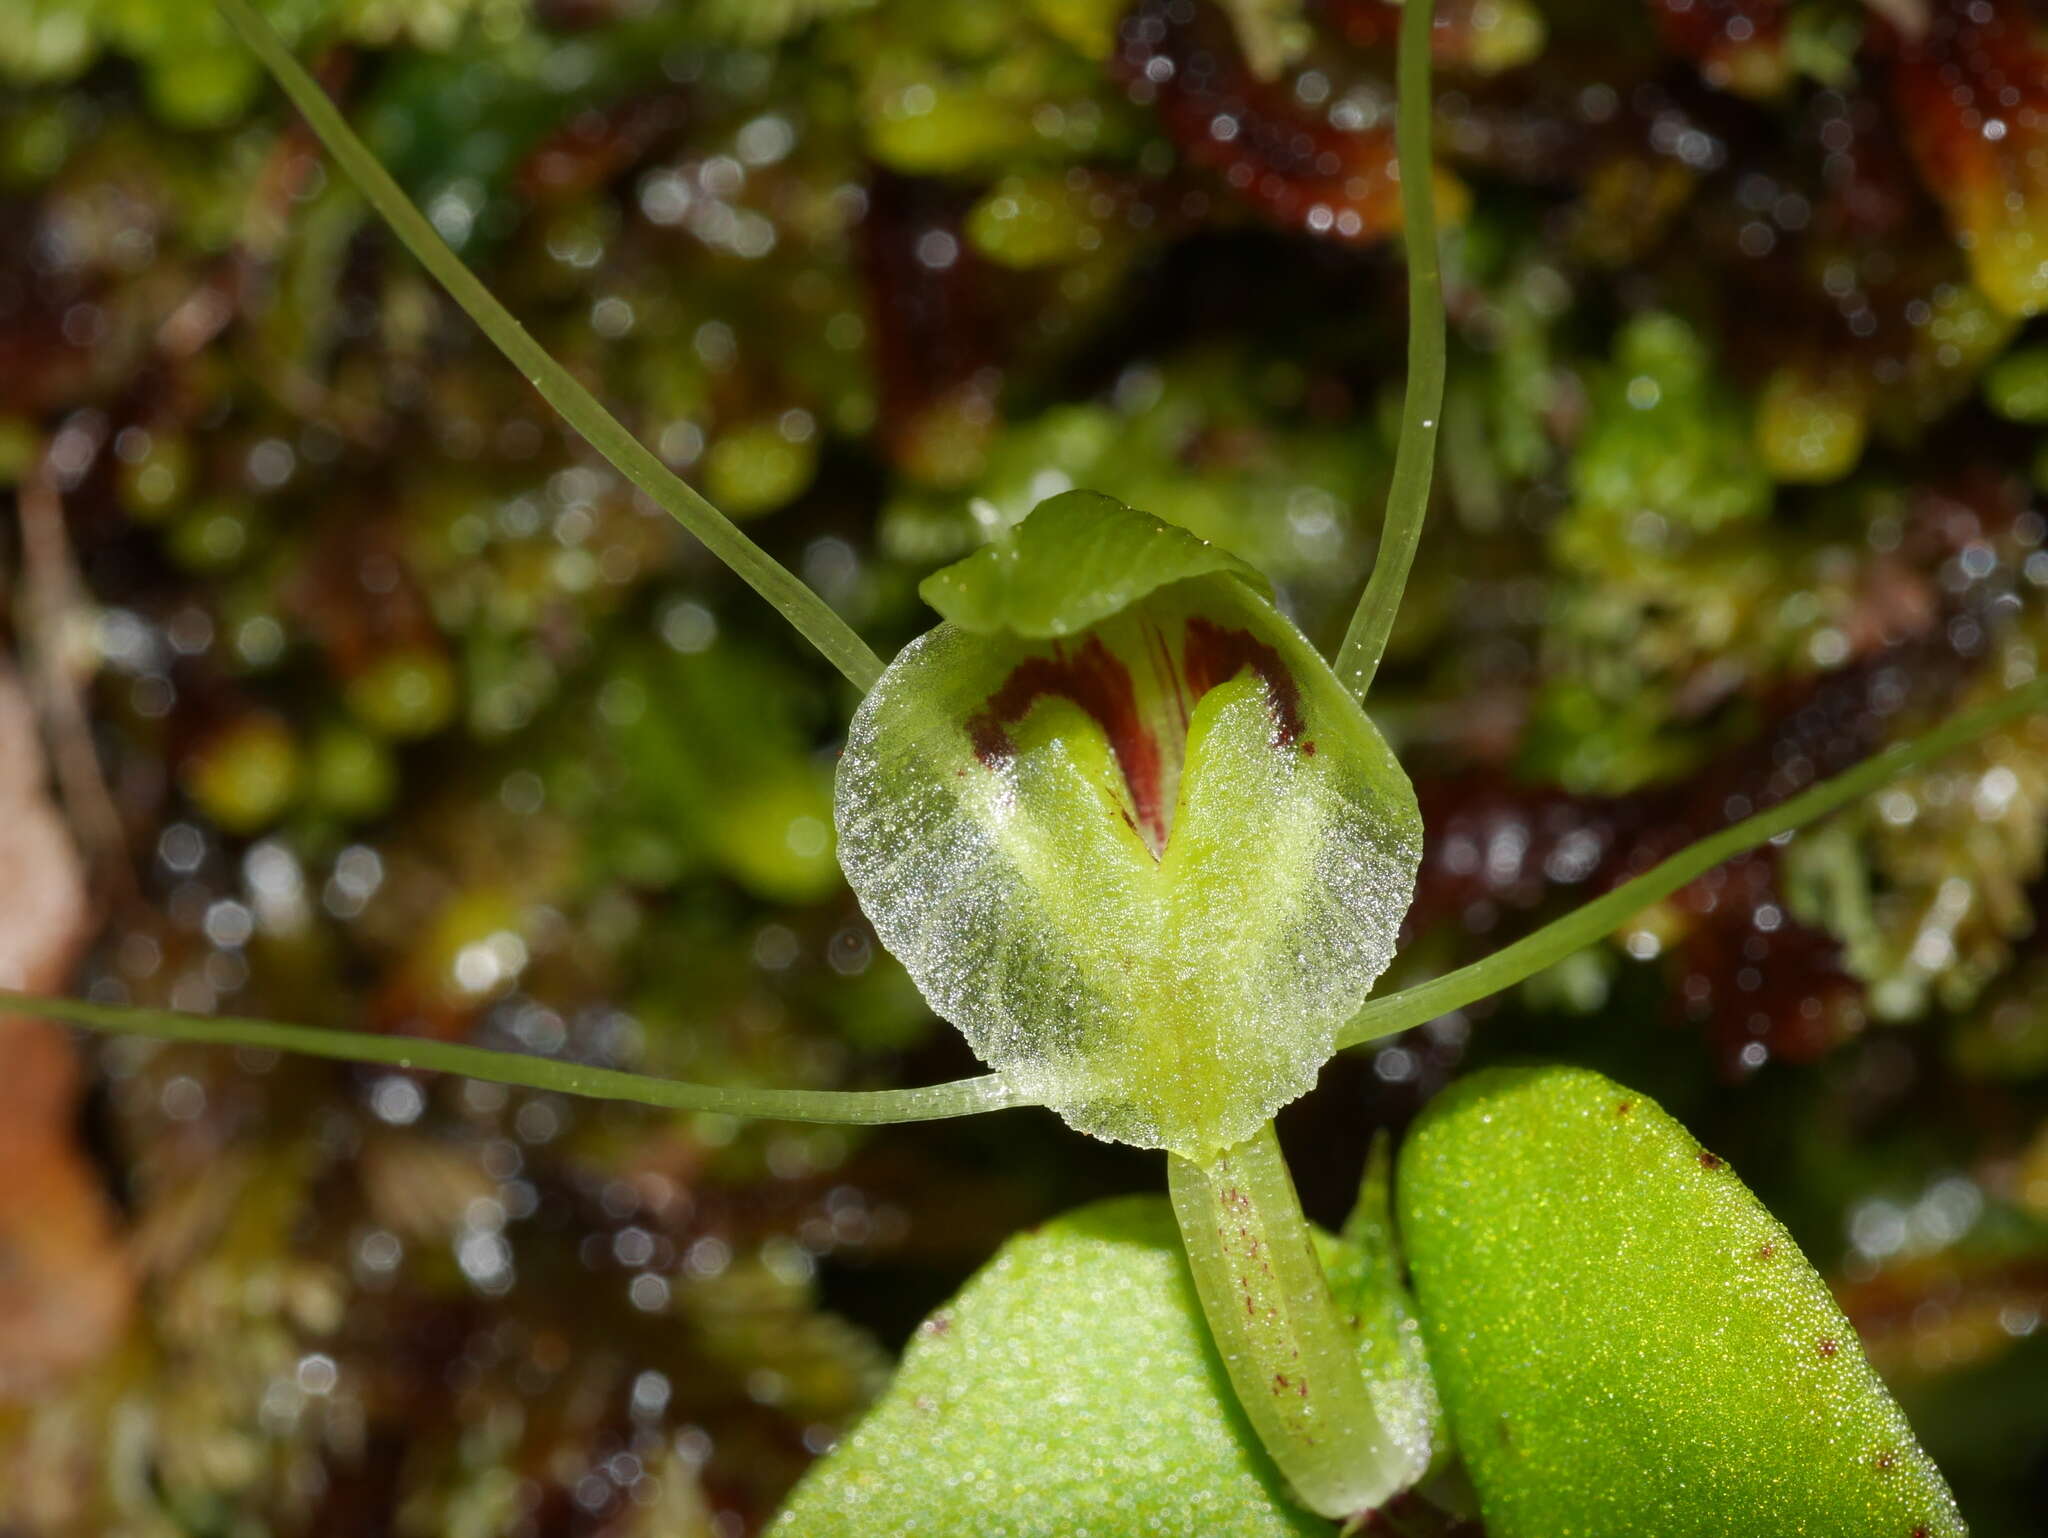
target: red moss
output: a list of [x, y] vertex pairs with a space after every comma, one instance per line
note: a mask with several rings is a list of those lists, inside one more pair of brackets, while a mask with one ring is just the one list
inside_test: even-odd
[[[1401, 12], [1399, 6], [1386, 0], [1322, 0], [1311, 9], [1319, 22], [1359, 48], [1392, 48], [1396, 43]], [[1432, 19], [1431, 54], [1437, 66], [1457, 67], [1472, 62], [1476, 43], [1487, 25], [1487, 0], [1439, 0]]]
[[2048, 55], [2034, 14], [2023, 0], [1932, 0], [1927, 28], [1915, 37], [1884, 26], [1879, 34], [1893, 56], [1892, 91], [1908, 145], [1929, 189], [1944, 206], [1951, 224], [1966, 242], [1976, 281], [2002, 309], [2030, 314], [2048, 304]]
[[[867, 213], [859, 228], [861, 264], [868, 295], [872, 360], [878, 389], [879, 435], [894, 460], [924, 478], [944, 481], [958, 469], [941, 463], [924, 441], [934, 420], [950, 423], [953, 431], [993, 431], [995, 390], [1000, 382], [1000, 328], [986, 264], [961, 232], [965, 195], [939, 185], [879, 172], [869, 182]], [[952, 237], [953, 260], [939, 269], [919, 260], [919, 244], [936, 231]]]
[[[1075, 650], [1054, 642], [1050, 655], [1031, 656], [1019, 663], [966, 724], [976, 758], [993, 768], [1015, 750], [1009, 732], [1041, 700], [1059, 697], [1081, 709], [1103, 732], [1127, 789], [1132, 824], [1156, 854], [1166, 846], [1171, 808], [1166, 799], [1166, 751], [1140, 702], [1131, 669], [1097, 637], [1090, 636]], [[1196, 617], [1188, 621], [1178, 666], [1170, 648], [1160, 641], [1157, 657], [1180, 697], [1182, 719], [1208, 691], [1248, 670], [1261, 680], [1274, 721], [1273, 746], [1284, 749], [1297, 741], [1303, 726], [1299, 687], [1277, 650], [1246, 632]]]
[[[1787, 684], [1762, 706], [1772, 726], [1749, 744], [1722, 755], [1691, 781], [1611, 798], [1519, 786], [1495, 771], [1449, 779], [1424, 776], [1418, 786], [1425, 822], [1424, 860], [1404, 934], [1455, 919], [1477, 934], [1506, 929], [1503, 916], [1538, 909], [1562, 888], [1582, 895], [1613, 889], [1696, 840], [1855, 764], [1889, 740], [1905, 711], [1938, 706], [1968, 674], [1971, 664], [1945, 644], [1937, 613], [1927, 635], [1886, 645], [1876, 636], [1861, 660], [1830, 675]], [[1681, 922], [1664, 955], [1675, 1018], [1705, 1028], [1730, 1079], [1755, 1071], [1754, 1043], [1771, 1059], [1813, 1061], [1847, 1038], [1861, 1023], [1862, 985], [1847, 972], [1834, 937], [1795, 920], [1778, 885], [1778, 849], [1767, 845], [1712, 870], [1668, 900]], [[1997, 521], [1996, 506], [1971, 504], [1970, 516], [1915, 512], [1902, 554], [1929, 567]]]
[[667, 91], [577, 113], [562, 127], [544, 138], [525, 158], [518, 171], [518, 185], [524, 200], [540, 203], [569, 200], [607, 184], [639, 162], [660, 142], [672, 140], [687, 122], [687, 100], [681, 92]]
[[1345, 130], [1300, 102], [1284, 83], [1259, 81], [1251, 72], [1223, 15], [1212, 7], [1143, 0], [1122, 23], [1114, 65], [1135, 101], [1154, 105], [1166, 132], [1188, 162], [1218, 175], [1232, 190], [1276, 224], [1360, 244], [1376, 240], [1400, 227], [1394, 136], [1389, 126]]
[[1784, 83], [1786, 73], [1782, 52], [1788, 8], [1784, 0], [1651, 0], [1650, 6], [1667, 49], [1696, 61], [1708, 82], [1751, 94], [1771, 90]]

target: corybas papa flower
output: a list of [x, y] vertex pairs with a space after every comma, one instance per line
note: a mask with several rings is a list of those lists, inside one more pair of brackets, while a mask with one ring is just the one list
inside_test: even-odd
[[1095, 493], [1071, 492], [1042, 503], [1008, 538], [929, 579], [923, 593], [949, 620], [904, 649], [855, 714], [836, 787], [840, 859], [866, 913], [929, 1001], [1013, 1087], [1095, 1136], [1202, 1157], [1247, 1138], [1281, 1105], [1305, 1092], [1388, 960], [1413, 889], [1422, 833], [1413, 791], [1386, 744], [1319, 654], [1275, 608], [1256, 572], [1184, 531]]

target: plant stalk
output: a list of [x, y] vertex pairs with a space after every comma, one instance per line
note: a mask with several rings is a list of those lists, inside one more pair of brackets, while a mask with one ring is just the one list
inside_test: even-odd
[[1435, 214], [1431, 138], [1430, 52], [1433, 0], [1404, 0], [1398, 40], [1397, 75], [1397, 157], [1409, 291], [1409, 338], [1402, 419], [1376, 560], [1334, 665], [1337, 674], [1363, 705], [1385, 652], [1427, 514], [1446, 373], [1445, 319]]
[[1360, 1366], [1356, 1339], [1339, 1316], [1270, 1120], [1253, 1137], [1203, 1163], [1169, 1154], [1170, 1193], [1197, 1291], [1214, 1341], [1248, 1420], [1301, 1504], [1321, 1515], [1343, 1522], [1372, 1512], [1398, 1492], [1401, 1479], [1397, 1452], [1381, 1426]]
[[881, 1124], [952, 1118], [1029, 1104], [994, 1074], [929, 1086], [871, 1091], [788, 1090], [705, 1085], [537, 1056], [416, 1037], [334, 1029], [35, 996], [0, 989], [0, 1013], [42, 1017], [106, 1033], [277, 1051], [419, 1071], [443, 1072], [523, 1088], [641, 1104], [661, 1109], [813, 1123]]

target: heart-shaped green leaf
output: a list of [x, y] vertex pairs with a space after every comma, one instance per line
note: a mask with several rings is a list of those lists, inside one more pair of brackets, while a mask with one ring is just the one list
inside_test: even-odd
[[1211, 573], [1232, 575], [1266, 597], [1271, 591], [1264, 577], [1247, 563], [1182, 528], [1134, 510], [1101, 493], [1076, 490], [1049, 497], [998, 540], [926, 579], [919, 592], [938, 613], [962, 629], [1043, 639], [1075, 635], [1171, 583]]
[[[1109, 1538], [1330, 1538], [1331, 1525], [1294, 1505], [1244, 1419], [1210, 1341], [1168, 1204], [1155, 1196], [1096, 1203], [1015, 1239], [918, 1331], [888, 1392], [850, 1436], [807, 1475], [771, 1532], [777, 1538], [1065, 1538], [1087, 1533]], [[1401, 1341], [1406, 1314], [1384, 1265], [1353, 1256], [1358, 1292], [1343, 1294], [1371, 1326], [1391, 1326], [1396, 1334], [1361, 1342], [1362, 1360], [1373, 1364], [1375, 1401], [1428, 1444], [1435, 1401]], [[1330, 1240], [1325, 1256], [1347, 1253]]]
[[1380, 736], [1308, 641], [1245, 582], [1211, 572], [1156, 589], [1064, 641], [938, 627], [900, 653], [856, 714], [839, 770], [835, 808], [842, 865], [883, 943], [903, 962], [928, 1000], [1012, 1086], [1092, 1135], [1202, 1157], [1247, 1138], [1281, 1105], [1305, 1092], [1388, 959], [1413, 886], [1421, 828], [1412, 789]]
[[1455, 1443], [1477, 1487], [1492, 1538], [1641, 1534], [1667, 1538], [1752, 1538], [1765, 1533], [1820, 1538], [1933, 1538], [1965, 1531], [1949, 1490], [1863, 1354], [1853, 1329], [1789, 1236], [1727, 1167], [1649, 1100], [1589, 1071], [1548, 1069], [1477, 1074], [1438, 1099], [1410, 1135], [1398, 1165], [1401, 1225], [1432, 1365]]

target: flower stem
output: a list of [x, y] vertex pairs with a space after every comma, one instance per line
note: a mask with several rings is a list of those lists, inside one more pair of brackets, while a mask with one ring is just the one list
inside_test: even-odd
[[1661, 900], [1720, 863], [1844, 807], [1896, 778], [2022, 717], [2048, 709], [2048, 678], [2038, 678], [1979, 708], [1961, 714], [1933, 730], [1893, 746], [1782, 803], [1698, 841], [1631, 880], [1485, 958], [1446, 975], [1368, 1003], [1338, 1034], [1338, 1047], [1350, 1047], [1400, 1032], [1513, 986], [1605, 936], [1647, 906]]
[[1337, 675], [1363, 704], [1387, 646], [1427, 513], [1446, 371], [1445, 320], [1435, 218], [1431, 134], [1430, 47], [1433, 0], [1404, 0], [1399, 32], [1397, 67], [1397, 153], [1409, 293], [1409, 326], [1407, 372], [1402, 418], [1377, 558], [1336, 660]]
[[569, 425], [617, 469], [778, 610], [845, 677], [865, 694], [879, 676], [884, 665], [853, 629], [820, 596], [780, 564], [689, 485], [678, 478], [522, 327], [450, 248], [351, 129], [336, 107], [247, 0], [214, 0], [226, 21], [260, 60], [343, 169], [416, 258]]
[[1342, 1521], [1372, 1511], [1397, 1493], [1401, 1477], [1397, 1452], [1381, 1426], [1359, 1363], [1358, 1344], [1338, 1313], [1270, 1121], [1255, 1136], [1205, 1162], [1169, 1155], [1170, 1192], [1196, 1288], [1217, 1349], [1248, 1420], [1301, 1503], [1321, 1515]]
[[815, 1123], [876, 1124], [942, 1119], [1029, 1104], [994, 1075], [922, 1087], [861, 1092], [724, 1087], [685, 1082], [525, 1054], [425, 1039], [34, 996], [0, 990], [0, 1012], [44, 1017], [111, 1034], [134, 1034], [170, 1040], [274, 1050], [406, 1069], [452, 1073], [479, 1080], [591, 1098], [625, 1101], [664, 1109]]

